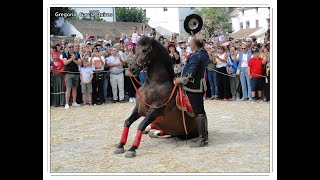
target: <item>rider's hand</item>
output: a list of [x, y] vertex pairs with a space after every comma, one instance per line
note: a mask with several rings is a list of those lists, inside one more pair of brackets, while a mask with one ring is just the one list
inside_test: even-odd
[[175, 86], [176, 85], [179, 85], [181, 83], [182, 79], [183, 78], [175, 78], [173, 82]]

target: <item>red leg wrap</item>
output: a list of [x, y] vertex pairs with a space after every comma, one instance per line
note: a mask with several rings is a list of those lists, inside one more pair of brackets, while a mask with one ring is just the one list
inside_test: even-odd
[[160, 136], [164, 136], [165, 134], [161, 129], [160, 132]]
[[152, 122], [150, 125], [151, 129], [157, 129], [157, 128]]
[[126, 144], [129, 130], [129, 127], [124, 126], [122, 135], [121, 140], [122, 143]]
[[140, 130], [138, 130], [134, 141], [133, 146], [137, 147], [138, 148], [139, 147], [142, 136], [142, 131]]

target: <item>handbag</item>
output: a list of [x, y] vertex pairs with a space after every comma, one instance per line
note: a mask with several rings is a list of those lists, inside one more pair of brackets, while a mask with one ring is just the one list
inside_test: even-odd
[[230, 75], [234, 74], [234, 70], [233, 65], [227, 65], [226, 68], [227, 73]]
[[236, 75], [238, 75], [239, 77], [240, 73], [240, 69], [243, 62], [244, 61], [241, 61], [241, 65], [239, 67], [239, 64], [236, 71]]
[[240, 75], [240, 68], [238, 66], [236, 73], [236, 75]]
[[[227, 74], [232, 75], [234, 74], [233, 62], [232, 64], [227, 63], [226, 69], [227, 73]], [[230, 60], [232, 62], [231, 54], [230, 56], [229, 54]]]

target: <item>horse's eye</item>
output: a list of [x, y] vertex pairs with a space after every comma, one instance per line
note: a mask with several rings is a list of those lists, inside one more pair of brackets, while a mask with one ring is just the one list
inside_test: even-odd
[[146, 51], [147, 53], [147, 49], [145, 49], [141, 51], [145, 53]]

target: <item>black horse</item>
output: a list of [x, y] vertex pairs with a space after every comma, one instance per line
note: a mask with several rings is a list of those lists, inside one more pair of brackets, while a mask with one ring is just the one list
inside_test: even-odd
[[158, 128], [167, 134], [174, 136], [185, 136], [187, 130], [188, 138], [194, 138], [199, 136], [198, 127], [194, 117], [184, 115], [185, 119], [186, 131], [183, 123], [181, 111], [177, 108], [175, 99], [178, 90], [175, 90], [173, 97], [168, 103], [167, 102], [174, 87], [173, 80], [175, 76], [173, 69], [172, 61], [170, 59], [169, 55], [164, 46], [157, 41], [148, 37], [144, 36], [140, 38], [137, 44], [137, 52], [135, 61], [130, 63], [130, 70], [133, 76], [137, 76], [142, 69], [147, 69], [147, 81], [138, 89], [143, 99], [136, 95], [136, 105], [130, 117], [125, 121], [121, 140], [115, 151], [116, 154], [124, 153], [124, 146], [127, 140], [130, 125], [135, 121], [142, 116], [146, 118], [139, 124], [135, 139], [132, 145], [125, 156], [128, 157], [134, 157], [136, 154], [136, 150], [139, 146], [143, 132], [148, 125], [152, 123]]

